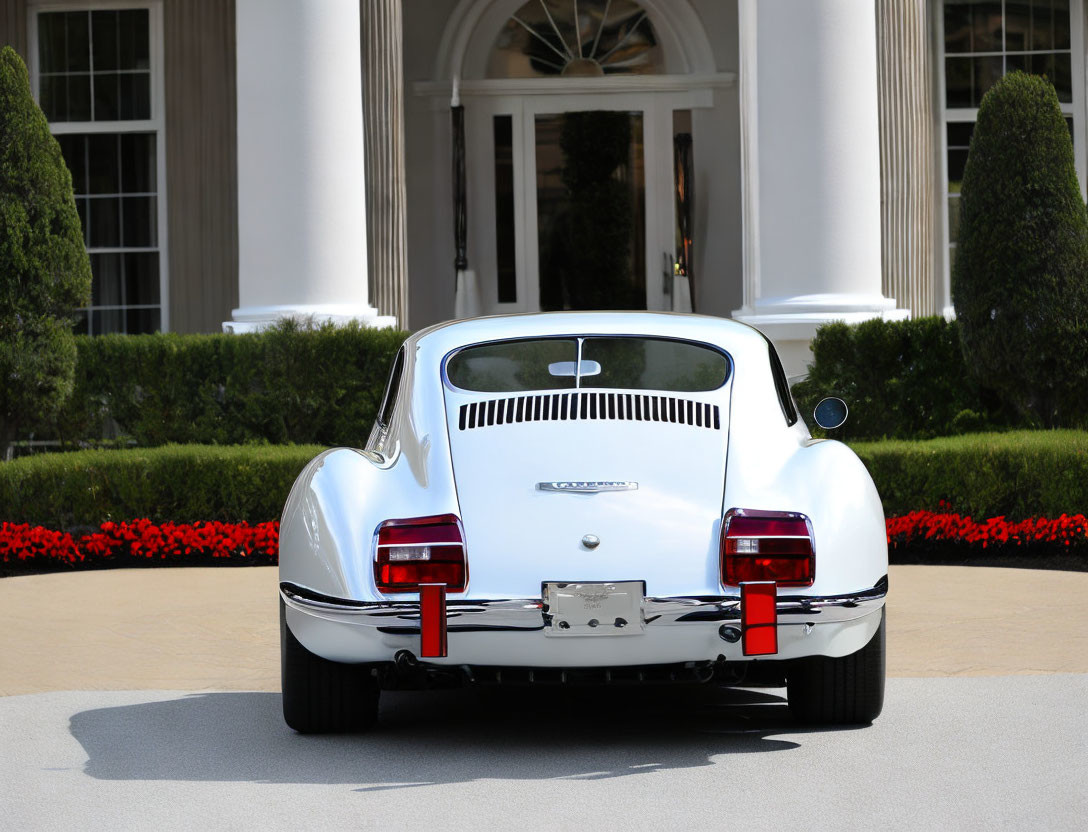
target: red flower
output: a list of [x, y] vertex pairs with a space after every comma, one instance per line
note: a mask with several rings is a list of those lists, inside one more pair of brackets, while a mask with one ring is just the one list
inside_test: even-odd
[[278, 558], [278, 522], [273, 521], [251, 526], [244, 522], [234, 524], [217, 522], [182, 524], [166, 522], [158, 526], [145, 518], [117, 523], [110, 520], [101, 524], [99, 531], [81, 536], [78, 541], [69, 534], [27, 524], [0, 523], [0, 564], [21, 563], [43, 566], [51, 562], [72, 564], [90, 562], [107, 563], [126, 558], [154, 559], [180, 562], [208, 557], [237, 560], [259, 557], [274, 565]]

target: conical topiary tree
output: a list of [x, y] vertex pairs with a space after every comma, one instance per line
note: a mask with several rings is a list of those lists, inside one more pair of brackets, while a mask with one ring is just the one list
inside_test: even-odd
[[995, 391], [1027, 421], [1046, 427], [1084, 425], [1088, 400], [1088, 218], [1076, 176], [1071, 138], [1053, 86], [1045, 78], [1016, 72], [1004, 77], [983, 98], [970, 146], [960, 200], [960, 228], [952, 279], [952, 291], [966, 363], [982, 384]]
[[22, 428], [50, 417], [63, 403], [72, 389], [76, 354], [73, 330], [73, 311], [89, 302], [91, 274], [73, 194], [71, 177], [44, 115], [32, 98], [26, 66], [11, 46], [0, 50], [0, 453]]

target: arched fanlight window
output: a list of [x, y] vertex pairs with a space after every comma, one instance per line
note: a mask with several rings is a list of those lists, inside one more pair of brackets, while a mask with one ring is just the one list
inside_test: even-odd
[[617, 74], [654, 74], [662, 72], [662, 51], [652, 25], [645, 10], [633, 0], [528, 0], [508, 19], [496, 39], [489, 58], [487, 75], [493, 78], [514, 78], [562, 76], [597, 76]]

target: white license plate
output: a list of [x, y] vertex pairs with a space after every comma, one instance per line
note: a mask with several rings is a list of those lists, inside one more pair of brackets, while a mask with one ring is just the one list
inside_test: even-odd
[[544, 610], [550, 617], [545, 633], [549, 636], [621, 636], [642, 634], [644, 625], [642, 608], [645, 590], [644, 581], [620, 581], [622, 582], [579, 583], [548, 582], [543, 585]]

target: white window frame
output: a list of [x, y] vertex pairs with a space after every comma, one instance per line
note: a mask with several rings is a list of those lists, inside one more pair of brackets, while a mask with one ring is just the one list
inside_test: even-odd
[[[34, 100], [39, 103], [40, 62], [38, 38], [38, 17], [39, 13], [81, 11], [147, 9], [149, 17], [150, 118], [137, 120], [50, 122], [50, 130], [54, 135], [99, 133], [152, 132], [156, 135], [156, 164], [157, 250], [159, 254], [160, 331], [169, 332], [169, 285], [167, 215], [164, 52], [162, 0], [95, 0], [59, 2], [48, 0], [31, 0], [28, 4], [28, 49], [31, 84]], [[107, 253], [131, 251], [130, 247], [95, 248], [93, 253]], [[120, 308], [128, 308], [125, 303]]]
[[[950, 108], [946, 106], [947, 95], [945, 65], [944, 0], [934, 0], [932, 7], [936, 23], [937, 93], [939, 97], [940, 163], [940, 192], [942, 227], [942, 298], [943, 313], [946, 318], [955, 317], [951, 297], [951, 250], [949, 209], [947, 124], [977, 121], [978, 108]], [[1074, 161], [1082, 198], [1086, 192], [1086, 109], [1085, 92], [1086, 82], [1084, 0], [1070, 0], [1070, 34], [1072, 103], [1059, 102], [1063, 115], [1073, 119]], [[1021, 54], [1024, 49], [998, 52], [971, 53], [975, 56]], [[1006, 14], [1006, 0], [1001, 0], [1003, 22]], [[1026, 50], [1032, 52], [1065, 51], [1061, 50]]]

